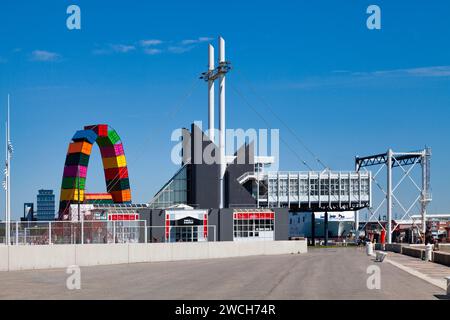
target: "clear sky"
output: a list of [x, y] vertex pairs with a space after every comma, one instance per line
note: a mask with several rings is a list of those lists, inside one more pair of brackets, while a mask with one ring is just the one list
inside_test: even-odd
[[[290, 129], [325, 163], [334, 170], [353, 170], [355, 156], [385, 152], [390, 147], [399, 151], [417, 150], [427, 145], [433, 148], [432, 171], [433, 202], [430, 207], [431, 212], [450, 212], [450, 171], [447, 163], [450, 158], [450, 1], [423, 1], [415, 0], [381, 1], [347, 0], [295, 1], [289, 0], [267, 1], [156, 1], [42, 0], [38, 1], [2, 0], [0, 6], [0, 78], [1, 124], [6, 116], [6, 94], [12, 94], [12, 140], [15, 150], [12, 166], [12, 182], [13, 218], [22, 215], [24, 202], [34, 201], [39, 188], [54, 189], [58, 197], [67, 146], [74, 132], [87, 124], [108, 123], [116, 129], [123, 141], [128, 162], [134, 202], [147, 202], [178, 168], [170, 161], [171, 134], [174, 129], [188, 126], [195, 120], [207, 121], [207, 87], [197, 76], [206, 69], [208, 39], [223, 35], [227, 42], [227, 57], [235, 67], [228, 77], [227, 122], [230, 128], [268, 128], [280, 128], [281, 170], [307, 170], [299, 158], [306, 160], [314, 169], [322, 169], [292, 134]], [[101, 192], [105, 189], [98, 150], [91, 157], [87, 186], [89, 192]], [[66, 27], [66, 9], [72, 3], [81, 7], [82, 30], [69, 31]], [[368, 30], [366, 9], [371, 3], [381, 6], [382, 30]], [[265, 119], [261, 119], [247, 104], [255, 108]], [[269, 104], [282, 122], [267, 109]]]

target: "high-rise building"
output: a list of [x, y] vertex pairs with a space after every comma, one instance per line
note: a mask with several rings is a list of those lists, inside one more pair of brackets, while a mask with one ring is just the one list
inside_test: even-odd
[[53, 190], [44, 190], [42, 189], [38, 191], [37, 200], [37, 213], [36, 217], [38, 221], [50, 221], [55, 219], [55, 196], [53, 192]]

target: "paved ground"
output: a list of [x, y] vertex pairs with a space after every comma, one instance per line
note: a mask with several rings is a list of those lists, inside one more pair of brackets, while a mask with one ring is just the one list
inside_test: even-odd
[[0, 272], [0, 299], [251, 299], [423, 299], [436, 299], [444, 294], [443, 290], [400, 269], [389, 263], [375, 264], [381, 268], [381, 290], [369, 290], [366, 285], [367, 277], [367, 267], [374, 264], [373, 259], [365, 255], [363, 249], [351, 248], [338, 248], [334, 249], [310, 249], [309, 253], [300, 255], [264, 256], [214, 260], [151, 263], [128, 265], [89, 267], [82, 268], [82, 289], [78, 291], [70, 291], [66, 289], [66, 270], [53, 270], [9, 272]]
[[413, 273], [420, 273], [423, 278], [428, 278], [432, 282], [444, 289], [446, 288], [446, 282], [445, 278], [450, 276], [450, 268], [446, 266], [435, 263], [426, 262], [420, 259], [392, 252], [388, 252], [387, 261], [391, 261], [395, 263], [393, 265], [400, 264], [403, 270], [407, 270]]

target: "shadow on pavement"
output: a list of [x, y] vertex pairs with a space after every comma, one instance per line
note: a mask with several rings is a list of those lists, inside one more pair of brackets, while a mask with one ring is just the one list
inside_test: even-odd
[[450, 300], [450, 295], [433, 295], [440, 300]]

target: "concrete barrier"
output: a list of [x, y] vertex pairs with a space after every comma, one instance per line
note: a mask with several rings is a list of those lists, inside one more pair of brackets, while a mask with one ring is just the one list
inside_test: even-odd
[[129, 247], [129, 253], [128, 255], [129, 263], [141, 263], [150, 261], [150, 253], [149, 246], [146, 244], [130, 244]]
[[209, 259], [209, 247], [211, 243], [207, 242], [198, 242], [196, 243], [176, 243], [172, 244], [171, 249], [172, 253], [172, 257], [171, 261], [188, 260], [194, 260]]
[[438, 250], [443, 252], [447, 252], [450, 253], [450, 244], [446, 243], [440, 243], [438, 246]]
[[177, 244], [165, 243], [156, 243], [148, 245], [147, 244], [150, 256], [150, 260], [147, 262], [158, 262], [171, 261], [173, 260], [173, 256], [172, 247]]
[[264, 248], [265, 246], [264, 241], [244, 241], [240, 243], [238, 243], [238, 248], [239, 256], [247, 256], [264, 255]]
[[402, 253], [402, 249], [403, 247], [407, 247], [407, 245], [401, 244], [385, 244], [385, 250], [397, 253]]
[[230, 242], [213, 242], [215, 243], [210, 243], [209, 250], [209, 257], [213, 259], [215, 258], [219, 258], [238, 257], [239, 255], [239, 250], [238, 246], [242, 243]]
[[450, 266], [450, 253], [448, 252], [440, 252], [434, 251], [433, 254], [433, 262], [448, 266]]
[[0, 245], [0, 271], [8, 271], [9, 262], [9, 258], [8, 247], [3, 245]]
[[375, 250], [376, 250], [380, 251], [385, 249], [384, 245], [385, 247], [385, 245], [380, 243], [376, 243], [375, 246]]
[[421, 259], [424, 254], [425, 254], [425, 250], [423, 249], [408, 247], [403, 247], [402, 250], [402, 254]]
[[129, 263], [128, 253], [129, 251], [129, 244], [92, 244], [90, 245], [75, 245], [76, 251], [76, 264], [80, 266], [110, 265], [111, 264], [124, 264]]
[[193, 260], [223, 258], [262, 255], [273, 255], [299, 253], [307, 253], [307, 243], [305, 239], [298, 241], [277, 241], [231, 242], [175, 243], [129, 244], [102, 244], [68, 245], [24, 246], [0, 246], [0, 271], [28, 270], [39, 269], [65, 268], [70, 265], [87, 266], [168, 261]]
[[76, 264], [76, 260], [75, 247], [71, 245], [57, 245], [35, 246], [30, 246], [13, 246], [9, 247], [8, 268], [10, 270], [30, 270], [37, 269], [62, 268]]

